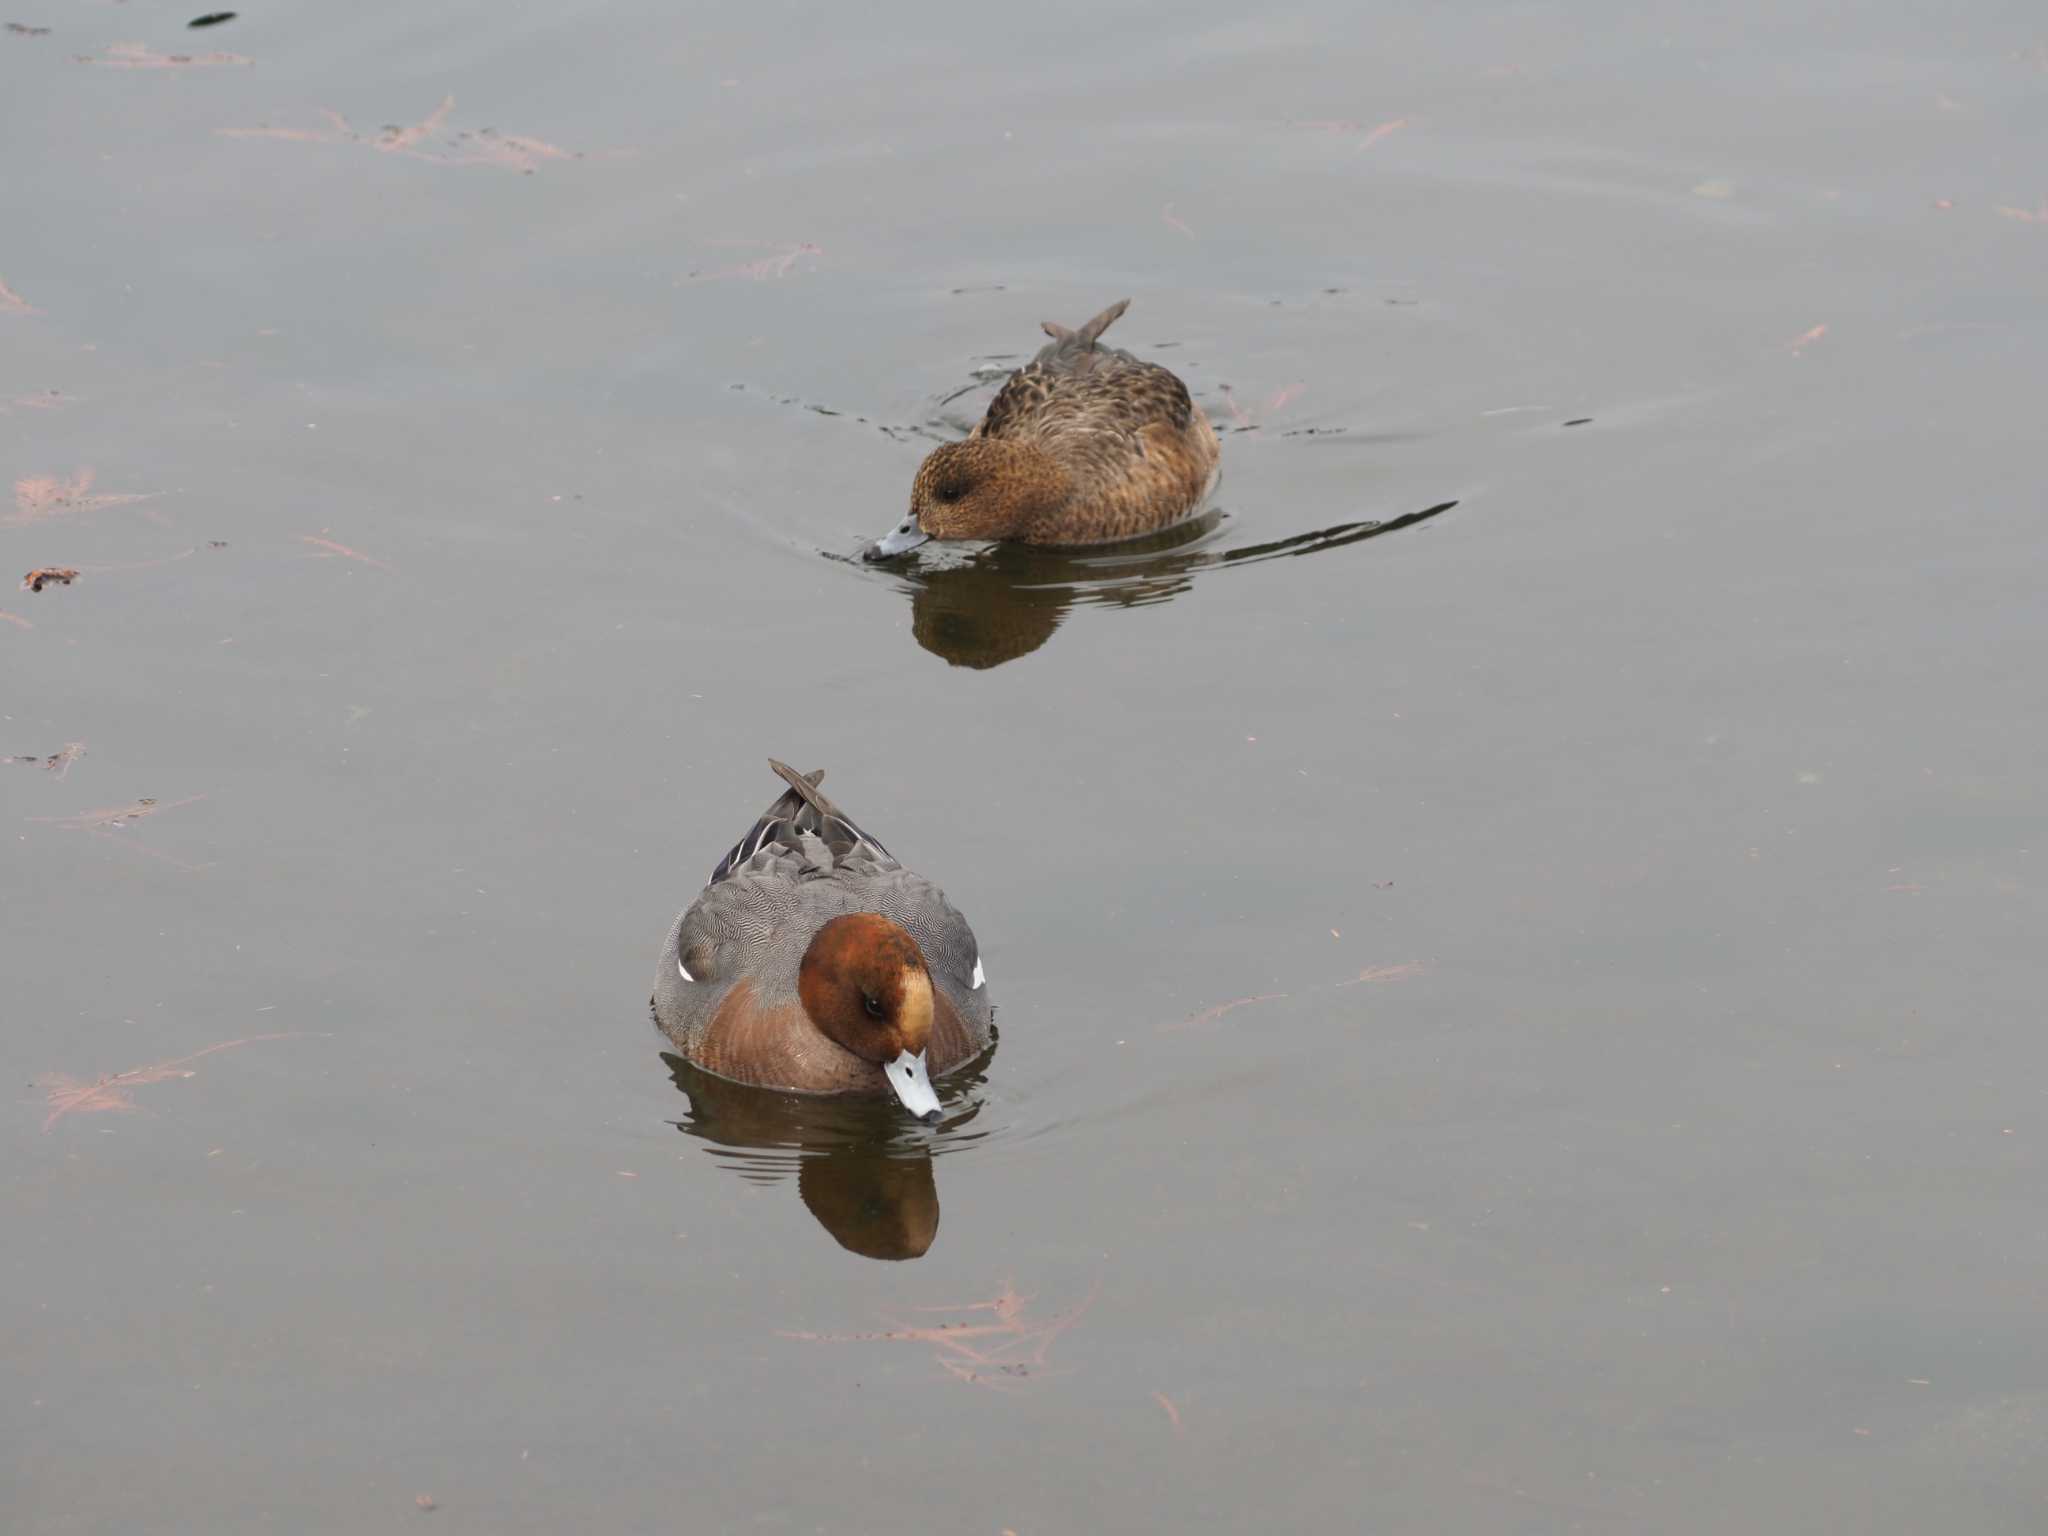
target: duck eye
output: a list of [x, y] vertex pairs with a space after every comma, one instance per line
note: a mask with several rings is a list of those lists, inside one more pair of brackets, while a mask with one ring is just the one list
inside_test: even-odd
[[864, 1010], [869, 1017], [879, 1019], [883, 1016], [883, 1009], [880, 1000], [874, 996], [864, 994], [863, 999]]

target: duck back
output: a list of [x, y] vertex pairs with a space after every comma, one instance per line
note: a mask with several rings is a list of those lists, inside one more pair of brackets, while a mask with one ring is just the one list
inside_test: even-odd
[[1186, 385], [1168, 369], [1099, 342], [1103, 332], [1126, 310], [1126, 299], [1113, 305], [1076, 330], [1048, 321], [1042, 327], [1052, 339], [997, 393], [974, 436], [1031, 443], [1057, 459], [1074, 482], [1069, 507], [1055, 522], [1055, 536], [1041, 542], [1099, 542], [1152, 532], [1192, 513], [1215, 485], [1221, 446], [1206, 416], [1196, 409]]

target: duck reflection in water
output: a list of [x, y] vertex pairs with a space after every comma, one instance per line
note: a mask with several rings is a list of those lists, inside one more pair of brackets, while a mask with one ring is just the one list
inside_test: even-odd
[[986, 670], [1030, 653], [1046, 642], [1076, 604], [1130, 608], [1165, 602], [1190, 588], [1197, 572], [1320, 553], [1424, 523], [1458, 505], [1449, 501], [1385, 520], [1345, 523], [1235, 550], [1214, 548], [1228, 516], [1218, 508], [1151, 535], [1105, 547], [1062, 549], [1007, 543], [960, 546], [925, 545], [913, 567], [898, 569], [869, 567], [911, 598], [913, 634], [921, 647], [954, 665]]
[[676, 1128], [703, 1143], [718, 1163], [751, 1183], [772, 1184], [794, 1177], [802, 1204], [844, 1250], [873, 1260], [905, 1260], [923, 1257], [936, 1239], [941, 1214], [935, 1178], [935, 1157], [981, 1139], [967, 1129], [981, 1112], [980, 1089], [989, 1052], [954, 1080], [961, 1092], [953, 1112], [937, 1128], [906, 1121], [892, 1101], [781, 1095], [714, 1077], [674, 1054], [662, 1055], [689, 1106]]

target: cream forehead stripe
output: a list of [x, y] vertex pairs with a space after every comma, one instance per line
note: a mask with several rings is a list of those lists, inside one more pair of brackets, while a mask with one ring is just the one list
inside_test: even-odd
[[679, 972], [682, 978], [686, 981], [694, 981], [694, 978], [684, 965], [679, 955], [677, 966]]
[[985, 975], [981, 959], [977, 953], [973, 972], [972, 989], [981, 989], [985, 984]]

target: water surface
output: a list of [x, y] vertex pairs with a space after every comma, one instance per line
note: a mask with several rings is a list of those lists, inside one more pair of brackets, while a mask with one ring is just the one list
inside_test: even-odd
[[[2042, 991], [2041, 414], [2048, 329], [2048, 31], [2033, 8], [1485, 6], [1099, 7], [677, 10], [645, 4], [255, 10], [194, 33], [182, 13], [23, 0], [0, 44], [8, 203], [0, 266], [0, 552], [78, 580], [0, 599], [0, 754], [0, 799], [9, 848], [5, 1317], [0, 1469], [10, 1530], [813, 1529], [2038, 1530], [2048, 1516]], [[645, 1002], [665, 926], [776, 788], [764, 758], [829, 769], [832, 795], [969, 913], [1001, 1008], [1000, 1046], [931, 1132], [851, 1110], [736, 1102], [666, 1061]], [[1152, 547], [1074, 556], [960, 549], [884, 572], [845, 559], [901, 515], [914, 466], [1040, 338], [1130, 295], [1114, 339], [1179, 370], [1226, 435], [1216, 513]]]

